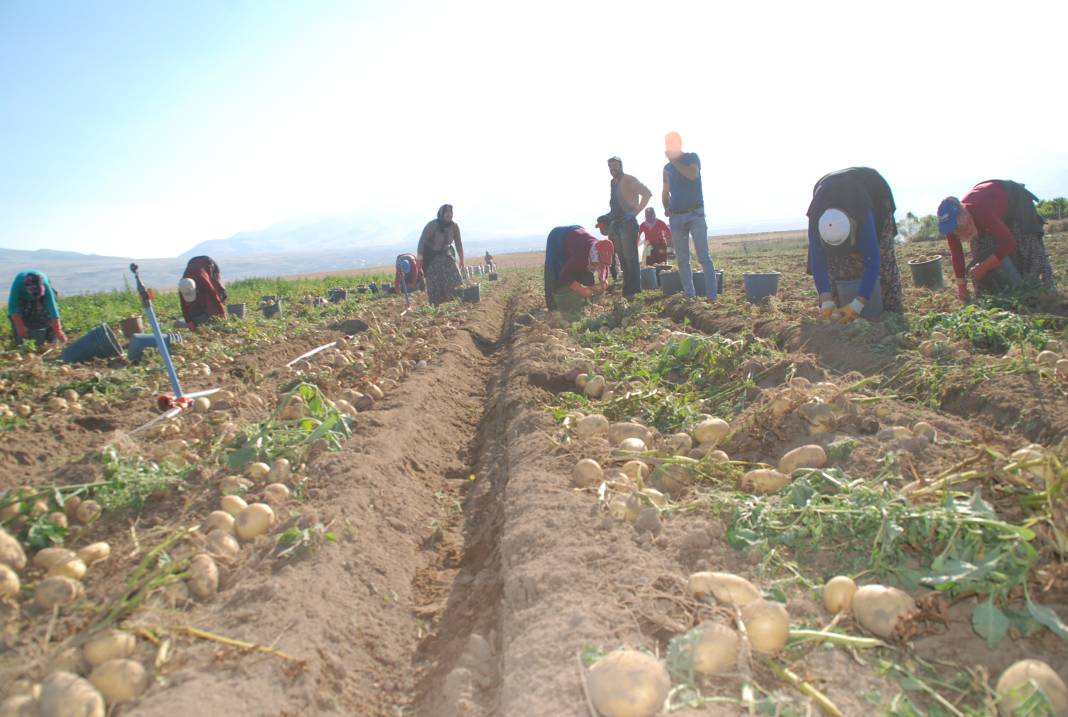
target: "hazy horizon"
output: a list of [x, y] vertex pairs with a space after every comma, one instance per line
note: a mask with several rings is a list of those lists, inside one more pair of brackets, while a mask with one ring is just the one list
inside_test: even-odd
[[0, 247], [172, 258], [199, 244], [301, 218], [354, 214], [383, 217], [398, 239], [418, 231], [442, 203], [452, 203], [464, 232], [510, 236], [543, 235], [555, 224], [590, 223], [607, 208], [609, 155], [651, 188], [658, 213], [664, 132], [681, 131], [687, 148], [701, 154], [710, 230], [801, 226], [813, 183], [825, 172], [855, 164], [878, 168], [893, 186], [900, 214], [930, 214], [945, 194], [962, 194], [979, 181], [995, 177], [1021, 180], [1041, 198], [1068, 194], [1068, 146], [1056, 81], [1068, 5], [1023, 0], [1011, 6], [957, 2], [870, 6], [844, 2], [765, 2], [724, 9], [709, 3], [544, 2], [523, 8], [481, 0], [450, 5], [401, 0], [384, 8], [335, 0], [299, 3], [200, 0], [176, 6], [120, 1], [90, 3], [10, 1], [0, 4], [0, 151], [7, 169], [0, 178]]

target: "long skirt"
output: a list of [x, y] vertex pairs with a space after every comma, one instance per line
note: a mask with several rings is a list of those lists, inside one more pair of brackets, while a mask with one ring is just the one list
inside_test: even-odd
[[428, 298], [430, 305], [438, 305], [446, 301], [456, 298], [455, 289], [463, 283], [456, 260], [446, 252], [441, 252], [430, 259], [424, 268]]
[[[1038, 280], [1047, 291], [1054, 291], [1054, 275], [1042, 232], [1026, 234], [1022, 233], [1020, 221], [1010, 220], [1007, 225], [1017, 242], [1015, 251], [1009, 256], [1021, 277]], [[996, 241], [991, 237], [982, 234], [970, 243], [970, 266], [980, 263], [996, 251]], [[979, 288], [992, 288], [984, 286]]]
[[[896, 234], [893, 220], [888, 218], [884, 223], [879, 234], [880, 258], [880, 282], [882, 302], [884, 311], [898, 313], [902, 312], [902, 288], [894, 241]], [[864, 271], [863, 258], [858, 252], [842, 256], [827, 256], [828, 274], [835, 280], [852, 280], [861, 278]]]

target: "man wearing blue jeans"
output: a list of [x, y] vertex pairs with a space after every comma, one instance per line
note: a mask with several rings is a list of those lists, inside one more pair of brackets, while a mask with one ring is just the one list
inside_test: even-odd
[[707, 298], [711, 301], [716, 299], [718, 289], [713, 261], [710, 254], [704, 206], [699, 157], [696, 153], [686, 153], [682, 151], [682, 138], [677, 132], [669, 132], [665, 138], [665, 155], [669, 161], [664, 169], [662, 199], [666, 214], [669, 218], [673, 245], [675, 250], [682, 287], [688, 296], [692, 297], [696, 295], [690, 261], [690, 241], [692, 237], [700, 263], [704, 270]]
[[629, 298], [640, 291], [640, 262], [638, 250], [638, 223], [636, 218], [645, 208], [651, 198], [651, 191], [633, 176], [624, 173], [621, 159], [614, 156], [608, 160], [608, 167], [611, 175], [610, 194], [609, 235], [615, 247], [615, 253], [619, 258], [623, 272], [623, 295]]

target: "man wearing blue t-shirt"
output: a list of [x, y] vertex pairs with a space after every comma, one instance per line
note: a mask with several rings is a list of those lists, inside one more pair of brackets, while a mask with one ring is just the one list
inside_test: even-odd
[[670, 162], [664, 168], [662, 197], [665, 213], [669, 218], [673, 244], [677, 257], [680, 277], [684, 291], [691, 297], [695, 296], [695, 292], [690, 259], [690, 240], [692, 239], [705, 274], [705, 283], [708, 300], [715, 300], [717, 295], [717, 284], [713, 262], [710, 255], [701, 181], [700, 160], [697, 154], [682, 152], [682, 137], [676, 132], [669, 132], [665, 138], [665, 155]]

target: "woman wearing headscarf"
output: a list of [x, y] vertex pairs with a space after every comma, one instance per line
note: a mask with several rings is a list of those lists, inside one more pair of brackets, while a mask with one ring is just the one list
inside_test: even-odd
[[549, 310], [561, 310], [568, 314], [581, 309], [585, 299], [604, 293], [607, 287], [607, 280], [614, 254], [614, 243], [609, 239], [599, 239], [579, 225], [555, 227], [547, 237], [544, 277], [546, 303]]
[[183, 315], [190, 329], [194, 330], [216, 318], [226, 319], [227, 315], [225, 302], [227, 298], [227, 291], [223, 283], [218, 265], [208, 256], [199, 256], [191, 258], [179, 283], [180, 301]]
[[461, 272], [464, 267], [464, 257], [460, 231], [457, 224], [453, 222], [453, 206], [445, 203], [438, 211], [436, 219], [431, 221], [425, 226], [418, 243], [417, 258], [425, 276], [428, 299], [431, 305], [437, 305], [455, 297], [454, 290], [462, 284]]
[[406, 304], [409, 303], [409, 294], [414, 291], [423, 275], [418, 259], [413, 253], [403, 253], [397, 256], [394, 286], [394, 293], [403, 293]]
[[38, 342], [55, 341], [66, 342], [67, 338], [62, 329], [58, 305], [54, 291], [44, 273], [37, 270], [27, 270], [18, 274], [12, 284], [8, 301], [8, 313], [16, 343], [21, 344], [23, 340], [32, 339]]

